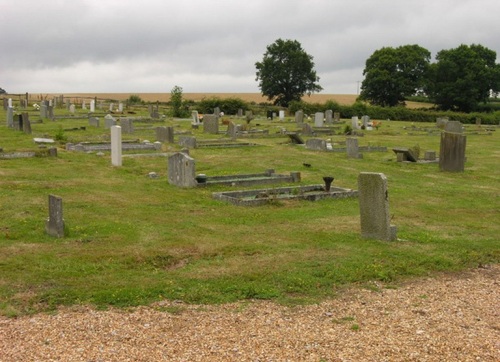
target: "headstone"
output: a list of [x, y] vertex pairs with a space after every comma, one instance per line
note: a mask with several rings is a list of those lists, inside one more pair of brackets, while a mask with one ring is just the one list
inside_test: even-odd
[[353, 130], [357, 130], [359, 127], [358, 122], [359, 120], [357, 116], [353, 116], [351, 119], [351, 126]]
[[83, 100], [82, 103], [82, 109], [86, 110], [87, 108], [85, 100]]
[[390, 224], [391, 216], [389, 212], [389, 203], [388, 196], [387, 179], [385, 175], [381, 173], [361, 172], [358, 177], [358, 185], [360, 212], [361, 230], [362, 237], [372, 239], [391, 241], [396, 239], [396, 227]]
[[231, 121], [229, 121], [227, 131], [227, 135], [233, 140], [237, 138], [238, 132], [239, 127], [236, 125]]
[[360, 158], [359, 148], [358, 143], [358, 138], [349, 137], [347, 138], [346, 139], [346, 146], [347, 158]]
[[332, 119], [333, 111], [331, 110], [326, 110], [325, 113], [325, 124], [329, 125], [333, 124], [333, 117]]
[[121, 127], [116, 125], [112, 126], [111, 127], [111, 155], [112, 165], [115, 166], [122, 166], [122, 146]]
[[40, 116], [42, 119], [46, 119], [48, 114], [47, 111], [47, 107], [45, 103], [43, 101], [42, 104], [40, 106]]
[[285, 112], [284, 110], [280, 110], [279, 113], [279, 117], [280, 121], [283, 121], [285, 117]]
[[114, 104], [111, 102], [109, 106], [109, 111], [112, 112], [113, 112]]
[[446, 124], [447, 124], [449, 120], [448, 117], [440, 117], [436, 119], [436, 126], [441, 129], [444, 129]]
[[181, 136], [183, 137], [179, 137], [179, 141], [178, 142], [181, 147], [189, 149], [192, 149], [197, 147], [197, 142], [195, 137], [187, 136]]
[[302, 126], [302, 134], [308, 136], [309, 136], [313, 135], [313, 130], [311, 126], [307, 123], [303, 123]]
[[315, 112], [314, 125], [316, 127], [321, 127], [323, 126], [324, 118], [324, 113], [322, 112], [317, 112], [316, 114]]
[[254, 119], [253, 112], [251, 110], [247, 110], [246, 112], [245, 110], [245, 117], [247, 122], [249, 122]]
[[18, 114], [15, 114], [13, 118], [13, 125], [10, 127], [12, 127], [17, 131], [22, 131], [23, 129], [23, 122], [22, 115]]
[[322, 151], [326, 151], [327, 150], [326, 141], [321, 139], [311, 138], [306, 141], [306, 148], [312, 150]]
[[166, 128], [166, 142], [170, 143], [174, 143], [174, 128], [173, 126], [169, 126], [167, 127]]
[[104, 117], [105, 123], [105, 128], [107, 129], [111, 128], [111, 127], [116, 125], [116, 121], [112, 115], [108, 114]]
[[288, 134], [288, 135], [291, 140], [293, 144], [304, 144], [304, 143], [303, 139], [298, 135], [299, 134], [293, 133]]
[[481, 118], [477, 117], [476, 117], [475, 121], [476, 125], [480, 126], [481, 124]]
[[14, 110], [13, 108], [9, 106], [7, 109], [6, 115], [7, 127], [12, 128], [13, 126], [13, 118]]
[[460, 121], [449, 121], [445, 124], [444, 128], [445, 132], [460, 133], [464, 132], [463, 131], [463, 127]]
[[301, 110], [295, 112], [295, 121], [298, 125], [299, 124], [303, 123], [304, 115], [303, 111]]
[[162, 142], [166, 142], [168, 137], [167, 136], [167, 128], [163, 126], [161, 126], [155, 128], [156, 136], [157, 141]]
[[441, 171], [455, 172], [463, 172], [465, 164], [466, 136], [460, 133], [442, 132], [441, 135], [440, 148], [439, 163], [439, 167]]
[[95, 117], [89, 117], [89, 125], [95, 127], [99, 128], [100, 127], [99, 118]]
[[49, 216], [46, 222], [46, 233], [51, 236], [56, 237], [64, 237], [64, 226], [62, 198], [58, 196], [53, 195], [49, 195], [48, 201], [49, 207]]
[[13, 105], [12, 98], [8, 98], [8, 107], [13, 108]]
[[366, 115], [365, 115], [363, 116], [362, 117], [362, 126], [365, 130], [368, 126], [368, 124], [370, 120], [370, 117]]
[[215, 107], [214, 109], [214, 113], [213, 114], [217, 116], [219, 116], [221, 112], [219, 107]]
[[333, 119], [334, 117], [334, 122], [336, 123], [340, 122], [340, 112], [334, 112]]
[[95, 112], [95, 100], [91, 100], [90, 103], [90, 112], [93, 113]]
[[47, 118], [52, 119], [54, 119], [54, 107], [51, 105], [50, 104], [47, 108]]
[[237, 116], [240, 117], [244, 116], [243, 115], [243, 109], [239, 108], [237, 112]]
[[396, 152], [397, 158], [397, 162], [406, 162], [404, 161], [413, 162], [417, 162], [418, 158], [411, 149], [407, 148], [397, 147], [392, 149], [395, 154]]
[[75, 110], [75, 105], [73, 104], [71, 104], [69, 108], [69, 112], [72, 114], [74, 114], [76, 109]]
[[126, 134], [132, 134], [134, 131], [133, 120], [128, 118], [121, 118], [120, 121], [120, 125], [122, 129], [122, 132]]
[[181, 187], [195, 187], [197, 184], [195, 177], [195, 163], [194, 159], [184, 153], [178, 152], [168, 157], [168, 183]]
[[123, 111], [123, 104], [121, 101], [118, 105], [118, 112], [122, 113]]
[[3, 107], [5, 111], [7, 110], [9, 106], [8, 105], [8, 100], [7, 98], [3, 98]]
[[436, 159], [436, 153], [435, 151], [427, 150], [429, 151], [425, 151], [424, 156], [424, 160], [429, 161], [435, 161]]
[[218, 134], [219, 130], [219, 126], [218, 117], [215, 115], [205, 115], [203, 121], [203, 132], [205, 133], [214, 134]]
[[22, 123], [23, 129], [22, 127], [23, 132], [27, 134], [31, 134], [32, 132], [30, 119], [29, 121], [29, 113], [25, 112], [23, 112], [22, 115], [23, 125]]
[[192, 122], [192, 124], [199, 125], [200, 123], [198, 111], [195, 110], [191, 112]]

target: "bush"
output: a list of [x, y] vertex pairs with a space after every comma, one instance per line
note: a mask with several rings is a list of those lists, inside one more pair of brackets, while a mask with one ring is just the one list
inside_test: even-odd
[[204, 113], [209, 114], [213, 113], [215, 107], [219, 107], [220, 110], [226, 114], [236, 115], [239, 109], [245, 111], [249, 109], [248, 103], [239, 98], [225, 98], [223, 99], [215, 97], [211, 97], [213, 98], [204, 99], [197, 104], [198, 111]]

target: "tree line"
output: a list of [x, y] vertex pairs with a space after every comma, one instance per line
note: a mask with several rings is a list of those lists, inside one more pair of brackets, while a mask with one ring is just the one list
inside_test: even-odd
[[[478, 44], [466, 45], [462, 44], [456, 48], [437, 52], [435, 63], [431, 63], [431, 53], [426, 49], [418, 45], [407, 45], [396, 47], [384, 47], [374, 52], [366, 61], [359, 99], [376, 106], [389, 107], [404, 105], [405, 100], [413, 96], [423, 96], [436, 105], [438, 109], [447, 111], [470, 112], [477, 111], [481, 104], [485, 104], [500, 91], [500, 64], [496, 64], [496, 52]], [[268, 46], [261, 62], [256, 62], [256, 79], [263, 94], [276, 105], [287, 107], [292, 101], [299, 101], [305, 95], [322, 90], [314, 66], [313, 57], [306, 53], [298, 41], [279, 39]]]

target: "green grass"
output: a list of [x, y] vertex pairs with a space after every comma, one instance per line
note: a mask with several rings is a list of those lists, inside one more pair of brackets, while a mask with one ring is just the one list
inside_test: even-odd
[[[230, 189], [222, 186], [183, 190], [167, 183], [165, 158], [124, 158], [123, 167], [112, 167], [109, 152], [102, 156], [66, 151], [59, 142], [58, 158], [0, 160], [0, 313], [11, 316], [56, 309], [59, 305], [90, 304], [97, 307], [145, 305], [165, 298], [193, 303], [223, 303], [248, 299], [265, 299], [287, 304], [311, 303], [335, 296], [343, 287], [355, 284], [362, 286], [377, 281], [393, 286], [402, 280], [443, 271], [451, 272], [499, 261], [500, 170], [498, 166], [500, 137], [498, 131], [490, 135], [468, 135], [465, 173], [440, 173], [437, 164], [417, 164], [397, 163], [393, 152], [364, 153], [364, 159], [350, 160], [342, 153], [315, 152], [288, 143], [285, 137], [255, 138], [258, 147], [190, 150], [198, 172], [213, 175], [262, 172], [272, 167], [279, 173], [302, 172], [302, 184], [322, 183], [322, 176], [335, 176], [335, 186], [356, 188], [359, 171], [382, 172], [388, 177], [390, 207], [400, 240], [394, 243], [360, 238], [359, 209], [357, 199], [282, 202], [258, 207], [239, 207], [211, 199], [212, 192]], [[57, 137], [68, 142], [109, 140], [107, 130], [88, 128], [87, 121], [69, 118], [32, 124], [32, 136], [1, 126], [0, 145], [6, 152], [37, 149], [32, 137]], [[359, 144], [410, 147], [418, 144], [423, 152], [428, 149], [439, 151], [439, 135], [410, 135], [404, 128], [409, 123], [391, 121], [359, 138]], [[67, 236], [58, 240], [44, 233], [49, 193], [62, 196]], [[273, 136], [283, 126], [294, 131], [295, 123], [253, 120], [252, 127], [267, 128]], [[132, 135], [123, 135], [124, 139], [155, 140], [153, 129], [139, 129]], [[167, 119], [152, 126], [173, 125], [176, 131], [191, 131], [189, 122]], [[191, 130], [197, 138], [219, 138], [206, 135], [201, 130]], [[163, 145], [164, 153], [179, 150], [178, 145]], [[146, 174], [157, 171], [161, 178], [151, 180]], [[343, 135], [330, 136], [335, 143], [346, 139]], [[87, 131], [63, 130], [87, 125]], [[135, 110], [144, 117], [146, 106]], [[5, 116], [2, 112], [0, 123], [5, 126]], [[135, 123], [136, 128], [151, 125]]]

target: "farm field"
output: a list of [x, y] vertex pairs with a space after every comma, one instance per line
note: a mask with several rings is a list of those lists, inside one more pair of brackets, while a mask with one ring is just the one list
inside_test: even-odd
[[[362, 159], [347, 159], [345, 153], [313, 151], [292, 143], [283, 130], [297, 131], [294, 120], [270, 121], [260, 116], [248, 123], [234, 116], [225, 116], [220, 125], [221, 134], [205, 134], [202, 128], [193, 129], [189, 119], [175, 119], [168, 116], [168, 109], [161, 106], [162, 119], [150, 120], [145, 105], [126, 109], [137, 117], [133, 134], [123, 134], [123, 141], [155, 141], [155, 126], [170, 126], [175, 130], [175, 143], [162, 143], [160, 151], [124, 152], [122, 167], [112, 167], [109, 153], [67, 151], [65, 144], [84, 142], [110, 142], [109, 129], [89, 126], [88, 114], [80, 109], [72, 116], [65, 108], [56, 109], [56, 120], [40, 119], [39, 112], [29, 109], [32, 131], [31, 135], [3, 126], [0, 130], [0, 146], [5, 153], [45, 150], [33, 143], [33, 138], [54, 138], [58, 157], [0, 159], [0, 207], [2, 218], [0, 233], [0, 314], [14, 316], [52, 310], [64, 305], [90, 305], [99, 308], [145, 305], [163, 300], [178, 300], [188, 303], [225, 303], [246, 300], [269, 300], [286, 305], [315, 303], [336, 296], [343, 288], [354, 285], [370, 288], [395, 287], [404, 280], [498, 263], [500, 226], [497, 221], [500, 205], [499, 132], [496, 128], [466, 125], [467, 144], [465, 173], [440, 172], [437, 163], [419, 164], [397, 162], [392, 147], [418, 147], [422, 153], [427, 150], [439, 151], [439, 132], [434, 124], [382, 121], [378, 130], [363, 130], [358, 137], [360, 146], [386, 146], [388, 152], [365, 152]], [[394, 242], [362, 239], [360, 235], [359, 205], [356, 198], [315, 201], [277, 201], [260, 207], [241, 207], [214, 200], [211, 193], [236, 188], [229, 186], [179, 188], [167, 182], [167, 156], [180, 150], [179, 137], [189, 135], [201, 140], [227, 140], [225, 121], [232, 121], [255, 133], [238, 139], [255, 145], [229, 148], [194, 148], [189, 151], [196, 164], [196, 172], [212, 176], [253, 173], [275, 168], [277, 173], [301, 172], [301, 185], [321, 183], [323, 176], [334, 176], [334, 186], [356, 189], [359, 172], [378, 172], [387, 175], [392, 222], [398, 227], [398, 240]], [[66, 236], [55, 239], [45, 234], [48, 194], [58, 195], [63, 199]], [[333, 128], [333, 135], [319, 136], [340, 148], [346, 141], [342, 129], [351, 121], [345, 119]], [[1, 124], [6, 125], [5, 112], [0, 117]], [[95, 115], [103, 121], [105, 111]], [[152, 171], [160, 177], [148, 177]]]

